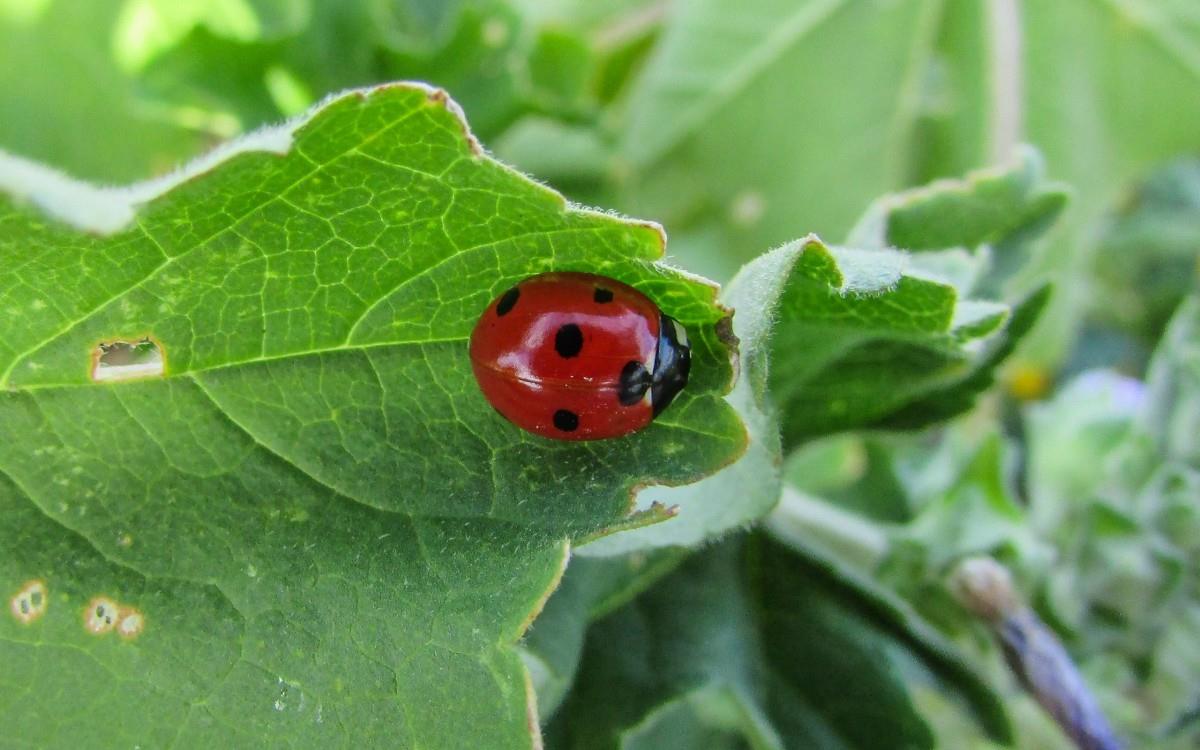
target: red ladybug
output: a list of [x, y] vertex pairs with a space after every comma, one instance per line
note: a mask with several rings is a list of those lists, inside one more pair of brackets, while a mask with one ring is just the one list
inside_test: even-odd
[[487, 307], [472, 332], [469, 351], [475, 377], [485, 397], [500, 414], [522, 429], [553, 439], [590, 440], [623, 436], [645, 427], [667, 406], [687, 383], [691, 355], [685, 329], [636, 289], [612, 279], [585, 273], [548, 273], [526, 279], [505, 292]]

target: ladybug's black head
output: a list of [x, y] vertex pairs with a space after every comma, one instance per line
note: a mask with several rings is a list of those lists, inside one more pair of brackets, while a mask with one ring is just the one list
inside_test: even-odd
[[651, 397], [654, 415], [661, 413], [687, 384], [690, 367], [690, 348], [685, 329], [679, 322], [663, 314], [660, 318], [660, 328], [655, 366], [652, 376]]

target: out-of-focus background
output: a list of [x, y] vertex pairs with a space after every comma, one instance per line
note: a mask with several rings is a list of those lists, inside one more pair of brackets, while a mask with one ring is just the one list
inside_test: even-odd
[[[301, 111], [342, 88], [413, 78], [445, 88], [462, 106], [478, 139], [494, 154], [580, 202], [663, 223], [673, 263], [724, 282], [749, 258], [811, 232], [840, 244], [869, 203], [886, 193], [1018, 159], [1070, 190], [1070, 206], [1028, 265], [1000, 275], [998, 295], [1012, 299], [1048, 280], [1055, 285], [1054, 301], [1003, 373], [1003, 394], [943, 431], [915, 436], [842, 435], [805, 444], [785, 464], [792, 496], [846, 515], [823, 527], [848, 560], [883, 587], [905, 598], [1003, 675], [995, 648], [973, 637], [932, 586], [947, 562], [966, 552], [1000, 550], [1040, 614], [1066, 643], [1112, 719], [1139, 746], [1194, 748], [1200, 728], [1200, 606], [1196, 586], [1200, 510], [1199, 437], [1176, 424], [1170, 456], [1130, 449], [1129, 438], [1147, 418], [1147, 365], [1175, 310], [1200, 275], [1200, 4], [1191, 0], [130, 0], [0, 0], [0, 149], [97, 183], [121, 184], [159, 175], [220, 142]], [[1024, 747], [1065, 748], [1065, 741], [1014, 685], [1011, 696]], [[945, 747], [985, 747], [931, 691], [922, 705]]]

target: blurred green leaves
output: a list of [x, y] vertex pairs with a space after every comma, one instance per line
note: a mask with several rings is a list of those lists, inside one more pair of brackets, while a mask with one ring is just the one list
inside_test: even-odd
[[[29, 4], [23, 11], [0, 10], [0, 87], [5, 93], [0, 106], [0, 148], [55, 166], [82, 178], [107, 182], [140, 179], [168, 169], [212, 143], [214, 130], [227, 137], [234, 131], [205, 111], [173, 112], [165, 103], [142, 100], [136, 82], [122, 71], [113, 52], [111, 35], [122, 11], [123, 0], [50, 0]], [[21, 3], [8, 3], [3, 8], [18, 7]]]
[[1177, 161], [1157, 171], [1127, 194], [1105, 224], [1096, 262], [1096, 292], [1089, 309], [1090, 317], [1106, 327], [1113, 328], [1133, 338], [1148, 351], [1154, 346], [1182, 298], [1200, 283], [1200, 264], [1197, 260], [1197, 250], [1200, 246], [1200, 159], [1190, 158]]
[[930, 748], [934, 739], [909, 700], [905, 679], [945, 680], [945, 687], [975, 709], [988, 730], [1003, 742], [1009, 730], [995, 696], [932, 635], [908, 615], [829, 567], [829, 561], [761, 537], [728, 541], [693, 558], [626, 607], [606, 616], [589, 631], [578, 687], [550, 728], [550, 740], [562, 748], [648, 748], [743, 747], [766, 748]]

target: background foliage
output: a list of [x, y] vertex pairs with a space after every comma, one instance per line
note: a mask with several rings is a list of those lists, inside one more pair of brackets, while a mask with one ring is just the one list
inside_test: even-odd
[[[532, 747], [534, 703], [548, 748], [772, 748], [1067, 747], [1067, 741], [1008, 674], [989, 635], [951, 596], [946, 576], [963, 557], [986, 552], [1007, 563], [1035, 611], [1064, 641], [1118, 731], [1133, 747], [1192, 748], [1200, 738], [1200, 442], [1200, 15], [1190, 0], [674, 0], [0, 0], [0, 150], [0, 349], [0, 589], [15, 600], [27, 579], [49, 580], [47, 614], [29, 626], [7, 616], [0, 627], [0, 714], [13, 718], [11, 743], [70, 745], [105, 721], [120, 741], [257, 744], [266, 735], [309, 747], [386, 737], [422, 746]], [[494, 423], [455, 353], [473, 312], [513, 279], [551, 267], [597, 268], [643, 287], [697, 333], [703, 366], [686, 399], [645, 435], [595, 448], [551, 447]], [[32, 163], [101, 185], [153, 178], [235, 136], [304, 112], [288, 157], [246, 152], [206, 172], [118, 193], [91, 192]], [[169, 378], [92, 386], [81, 358], [102, 337], [152, 332], [166, 342]], [[333, 91], [417, 79], [448, 90], [488, 152], [579, 202], [662, 223], [670, 237], [666, 266], [654, 232], [636, 223], [567, 209], [557, 196], [473, 151], [452, 110], [419, 89], [380, 90], [307, 111]], [[82, 632], [78, 613], [98, 591], [146, 611], [144, 635], [100, 641]], [[712, 291], [673, 265], [717, 279], [740, 341], [740, 375], [733, 384]], [[635, 517], [625, 517], [627, 490], [641, 483], [700, 479], [691, 485], [642, 489]], [[111, 216], [136, 213], [135, 229], [97, 235], [96, 215]], [[574, 551], [560, 586], [524, 632], [560, 573], [568, 540]], [[262, 342], [228, 334], [260, 328], [280, 335]], [[164, 275], [158, 253], [181, 259]]]

